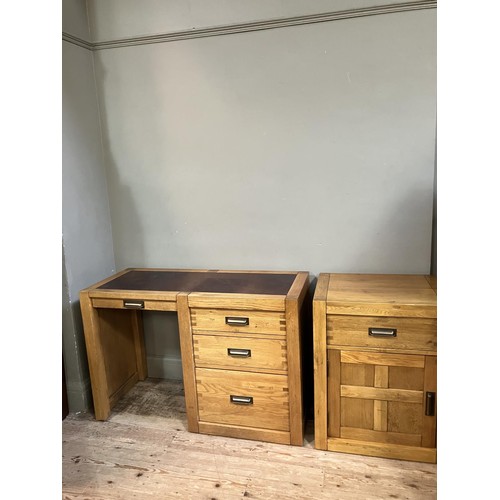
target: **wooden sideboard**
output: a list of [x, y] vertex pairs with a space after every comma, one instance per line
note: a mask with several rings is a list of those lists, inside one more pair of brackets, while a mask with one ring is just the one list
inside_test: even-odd
[[309, 288], [309, 273], [303, 272], [235, 271], [151, 269], [134, 268], [124, 270], [80, 292], [80, 297], [96, 420], [106, 420], [116, 402], [138, 381], [147, 378], [147, 372], [142, 315], [144, 311], [177, 311], [178, 318], [188, 431], [296, 445], [303, 445], [304, 419], [301, 358], [306, 300]]
[[437, 323], [436, 284], [432, 277], [415, 275], [320, 274], [313, 300], [315, 406], [315, 445], [316, 449], [435, 463], [436, 459]]

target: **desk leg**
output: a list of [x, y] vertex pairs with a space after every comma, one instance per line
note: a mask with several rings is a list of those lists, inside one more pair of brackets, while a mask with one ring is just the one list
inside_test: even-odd
[[108, 394], [108, 384], [102, 345], [100, 340], [99, 319], [97, 311], [93, 308], [92, 303], [88, 293], [82, 292], [80, 295], [80, 301], [84, 331], [91, 382], [94, 405], [95, 416], [97, 420], [107, 420], [111, 410]]
[[193, 349], [190, 313], [188, 302], [188, 293], [179, 293], [177, 296], [177, 306], [181, 353], [183, 376], [183, 381], [185, 397], [188, 431], [193, 432], [199, 432], [198, 417], [198, 409]]

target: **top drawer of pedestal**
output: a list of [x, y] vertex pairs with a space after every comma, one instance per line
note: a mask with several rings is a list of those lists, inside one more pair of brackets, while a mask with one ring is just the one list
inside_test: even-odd
[[437, 336], [436, 319], [423, 318], [381, 317], [373, 317], [338, 315], [327, 315], [327, 344], [337, 347], [383, 348], [384, 349], [426, 351], [435, 352], [437, 348]]
[[437, 300], [435, 283], [430, 277], [421, 275], [341, 274], [321, 274], [314, 300], [326, 301], [326, 314], [375, 317], [437, 318]]
[[277, 312], [246, 310], [212, 309], [191, 309], [191, 322], [193, 332], [201, 334], [212, 332], [246, 334], [273, 335], [285, 337], [286, 332], [285, 312]]

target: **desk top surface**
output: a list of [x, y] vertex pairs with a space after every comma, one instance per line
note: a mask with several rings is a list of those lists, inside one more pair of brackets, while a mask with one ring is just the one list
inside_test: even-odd
[[298, 273], [246, 272], [202, 271], [149, 270], [130, 269], [96, 288], [100, 290], [154, 291], [161, 292], [196, 292], [253, 294], [286, 295], [290, 289]]

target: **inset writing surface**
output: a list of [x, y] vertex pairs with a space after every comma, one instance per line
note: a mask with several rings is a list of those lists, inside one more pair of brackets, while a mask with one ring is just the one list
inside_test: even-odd
[[276, 274], [268, 273], [246, 273], [179, 271], [145, 270], [132, 270], [100, 286], [99, 289], [127, 290], [156, 291], [202, 292], [221, 293], [236, 293], [282, 295], [286, 295], [296, 277], [295, 273]]

